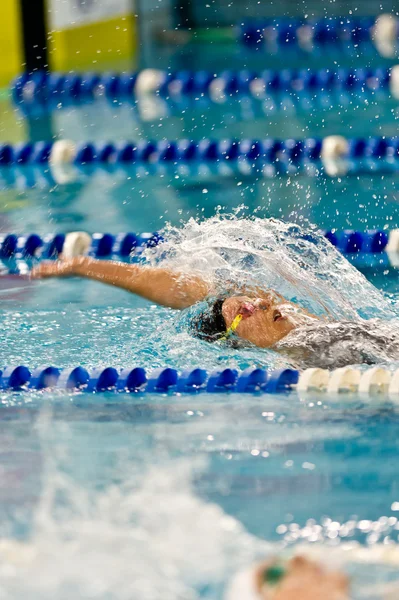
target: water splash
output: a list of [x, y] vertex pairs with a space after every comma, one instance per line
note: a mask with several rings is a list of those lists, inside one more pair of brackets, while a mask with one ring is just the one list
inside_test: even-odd
[[147, 256], [151, 262], [161, 260], [164, 264], [184, 272], [199, 274], [211, 282], [215, 282], [221, 291], [231, 284], [251, 288], [273, 289], [318, 315], [327, 315], [334, 319], [353, 319], [360, 316], [364, 318], [378, 317], [387, 319], [397, 316], [392, 304], [323, 237], [314, 227], [305, 228], [273, 219], [249, 218], [217, 215], [201, 222], [191, 219], [180, 228], [168, 226], [165, 231], [166, 242], [159, 247], [150, 251]]
[[149, 253], [149, 258], [186, 273], [200, 274], [217, 288], [217, 293], [233, 287], [245, 288], [256, 295], [259, 288], [263, 290], [272, 289], [321, 318], [324, 323], [304, 323], [276, 345], [275, 349], [294, 366], [301, 368], [312, 366], [335, 368], [350, 364], [372, 364], [399, 360], [399, 313], [395, 302], [377, 289], [356, 269], [313, 227], [305, 228], [273, 219], [227, 217], [217, 216], [201, 222], [192, 219], [180, 229], [169, 227], [165, 233], [167, 242]]

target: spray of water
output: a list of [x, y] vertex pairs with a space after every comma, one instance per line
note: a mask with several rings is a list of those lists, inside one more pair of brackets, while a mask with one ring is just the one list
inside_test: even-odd
[[166, 242], [148, 253], [147, 258], [151, 261], [162, 260], [164, 264], [183, 272], [200, 274], [222, 291], [228, 286], [233, 285], [276, 290], [290, 300], [296, 301], [315, 314], [328, 316], [333, 319], [353, 319], [359, 316], [369, 318], [376, 316], [383, 318], [392, 318], [396, 315], [391, 305], [373, 285], [358, 271], [314, 228], [304, 229], [298, 225], [288, 224], [275, 219], [247, 218], [217, 215], [201, 222], [191, 219], [181, 228], [167, 227], [165, 231]]
[[399, 360], [399, 329], [398, 312], [394, 302], [385, 297], [326, 240], [322, 234], [312, 227], [304, 228], [272, 219], [228, 217], [217, 215], [210, 219], [199, 222], [192, 219], [180, 229], [170, 227], [165, 231], [166, 242], [148, 254], [147, 258], [188, 274], [194, 273], [207, 279], [217, 293], [243, 287], [256, 295], [258, 288], [275, 290], [291, 301], [320, 317], [321, 321], [307, 323], [305, 316], [302, 325], [292, 332], [276, 345], [275, 349], [298, 367], [318, 366], [332, 368], [352, 364], [372, 364]]

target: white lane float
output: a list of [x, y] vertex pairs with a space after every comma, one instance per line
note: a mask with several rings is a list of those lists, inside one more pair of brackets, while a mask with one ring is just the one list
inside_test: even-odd
[[349, 165], [348, 163], [349, 147], [349, 142], [344, 136], [336, 135], [324, 137], [322, 143], [321, 158], [325, 171], [329, 176], [334, 177], [347, 174]]
[[148, 68], [141, 71], [138, 75], [135, 83], [134, 90], [134, 94], [139, 95], [150, 94], [158, 92], [165, 81], [165, 72], [161, 70]]
[[386, 395], [388, 392], [389, 386], [391, 379], [391, 373], [386, 369], [376, 366], [366, 371], [361, 375], [358, 390], [358, 394], [377, 395]]
[[317, 368], [309, 368], [300, 373], [297, 385], [295, 386], [298, 393], [324, 392], [328, 394], [353, 394], [373, 396], [389, 396], [399, 401], [399, 369], [393, 374], [387, 369], [377, 366], [362, 371], [351, 366], [347, 366], [330, 371], [325, 369]]
[[92, 237], [86, 232], [79, 231], [77, 232], [72, 232], [67, 234], [64, 242], [62, 254], [64, 258], [71, 258], [79, 256], [84, 256], [88, 254], [92, 241]]
[[329, 371], [324, 369], [318, 368], [309, 368], [304, 371], [300, 374], [297, 386], [297, 392], [322, 391], [326, 391], [328, 384], [330, 375]]
[[337, 393], [356, 393], [359, 386], [361, 375], [360, 371], [351, 367], [343, 367], [333, 371], [330, 376], [327, 387], [327, 392], [332, 394]]
[[389, 385], [388, 391], [388, 395], [390, 399], [396, 402], [399, 402], [399, 369], [398, 369], [391, 374], [391, 379]]
[[394, 229], [389, 232], [388, 244], [385, 249], [388, 259], [392, 267], [399, 268], [399, 229]]
[[61, 184], [66, 184], [75, 181], [77, 177], [77, 171], [74, 165], [74, 161], [77, 153], [76, 145], [73, 141], [64, 139], [65, 140], [58, 140], [53, 143], [50, 153], [49, 160], [49, 165], [51, 173], [56, 183]]
[[372, 32], [372, 39], [378, 52], [385, 58], [391, 58], [396, 54], [397, 48], [399, 25], [399, 20], [397, 16], [389, 13], [385, 13], [378, 16], [374, 25]]
[[53, 143], [50, 153], [49, 160], [50, 165], [58, 166], [59, 165], [68, 165], [73, 163], [75, 159], [76, 155], [76, 146], [74, 142], [70, 140], [58, 140]]
[[226, 82], [224, 78], [220, 77], [216, 77], [210, 82], [209, 87], [209, 94], [211, 98], [214, 102], [221, 102], [225, 100], [226, 96], [225, 89], [226, 91]]
[[389, 83], [390, 91], [393, 97], [397, 99], [399, 99], [399, 65], [394, 65], [391, 69], [390, 81]]

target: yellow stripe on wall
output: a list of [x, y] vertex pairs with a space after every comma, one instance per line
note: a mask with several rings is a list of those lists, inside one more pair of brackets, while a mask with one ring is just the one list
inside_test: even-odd
[[22, 64], [23, 60], [22, 44], [21, 21], [19, 6], [19, 0], [0, 0], [1, 7], [0, 30], [0, 86], [4, 86], [9, 84], [10, 80], [23, 70]]
[[137, 42], [136, 19], [133, 14], [110, 19], [53, 32], [48, 34], [49, 44], [49, 59], [51, 70], [60, 71], [88, 68], [93, 69], [107, 62], [112, 63], [119, 59], [130, 59], [136, 53]]

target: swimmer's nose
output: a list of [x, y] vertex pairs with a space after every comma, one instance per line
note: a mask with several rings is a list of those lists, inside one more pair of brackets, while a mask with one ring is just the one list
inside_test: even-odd
[[247, 302], [242, 304], [240, 310], [238, 314], [242, 315], [244, 317], [242, 318], [247, 318], [251, 316], [255, 311], [255, 306], [252, 304]]

